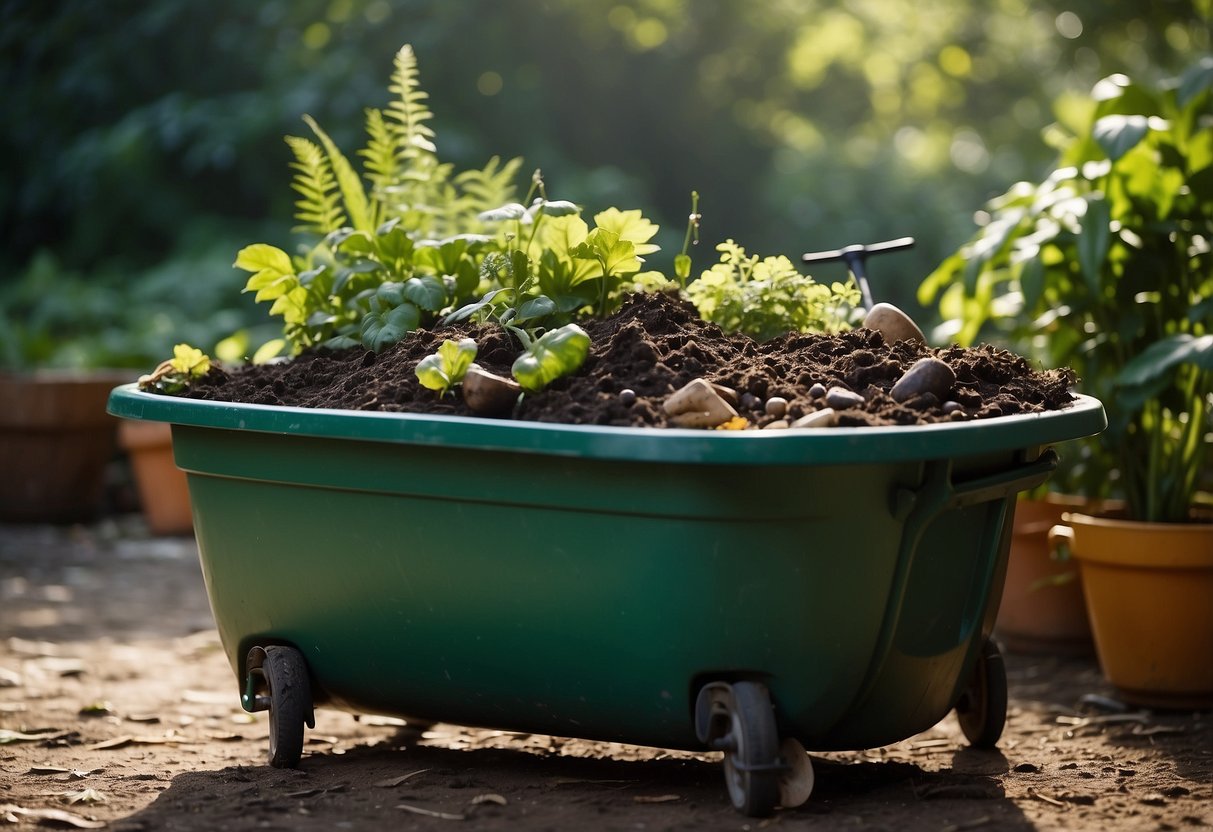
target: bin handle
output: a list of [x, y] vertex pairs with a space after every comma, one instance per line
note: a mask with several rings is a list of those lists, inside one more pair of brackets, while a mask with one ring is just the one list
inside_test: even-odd
[[1042, 484], [1058, 466], [1059, 460], [1057, 452], [1049, 447], [1035, 461], [988, 476], [953, 484], [952, 489], [953, 495], [946, 505], [952, 506], [965, 506], [1001, 498]]

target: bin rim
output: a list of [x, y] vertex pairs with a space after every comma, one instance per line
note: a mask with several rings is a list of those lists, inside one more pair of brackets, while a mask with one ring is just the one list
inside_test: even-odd
[[114, 416], [194, 427], [323, 438], [614, 460], [737, 465], [784, 465], [877, 463], [970, 456], [1040, 447], [1100, 433], [1107, 425], [1102, 403], [1081, 393], [1065, 409], [976, 420], [912, 426], [837, 427], [809, 429], [727, 431], [583, 425], [399, 412], [336, 410], [199, 400], [142, 392], [133, 383], [113, 389], [106, 409]]

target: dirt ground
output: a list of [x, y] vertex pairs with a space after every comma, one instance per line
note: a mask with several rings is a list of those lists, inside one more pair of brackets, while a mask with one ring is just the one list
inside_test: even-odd
[[43, 826], [121, 830], [305, 829], [738, 830], [766, 828], [919, 832], [945, 830], [1193, 830], [1213, 828], [1213, 713], [1150, 713], [1122, 706], [1102, 680], [1093, 658], [1009, 657], [1010, 716], [998, 751], [967, 750], [953, 717], [897, 745], [862, 752], [813, 754], [817, 788], [807, 804], [760, 822], [740, 816], [728, 805], [719, 757], [443, 725], [409, 727], [399, 721], [319, 710], [298, 772], [268, 768], [266, 715], [247, 715], [239, 707], [238, 690], [213, 628], [192, 538], [150, 539], [135, 516], [84, 527], [0, 526], [0, 819], [18, 830]]

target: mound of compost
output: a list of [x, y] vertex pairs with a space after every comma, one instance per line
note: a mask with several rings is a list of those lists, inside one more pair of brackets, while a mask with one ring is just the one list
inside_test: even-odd
[[[558, 380], [541, 393], [525, 395], [507, 418], [562, 423], [649, 427], [667, 427], [664, 398], [698, 377], [734, 389], [739, 399], [737, 411], [755, 429], [777, 420], [764, 406], [772, 396], [787, 400], [785, 420], [793, 420], [827, 406], [820, 388], [842, 387], [864, 396], [864, 402], [838, 412], [840, 426], [909, 425], [978, 419], [1058, 409], [1073, 400], [1068, 390], [1074, 379], [1068, 371], [1036, 371], [1024, 357], [989, 346], [934, 348], [907, 340], [888, 345], [879, 332], [861, 328], [838, 335], [788, 334], [763, 343], [703, 321], [689, 302], [661, 293], [631, 295], [611, 317], [581, 323], [593, 341], [589, 355], [577, 375]], [[215, 368], [185, 394], [193, 398], [260, 404], [359, 410], [397, 411], [472, 416], [458, 391], [443, 397], [419, 384], [414, 367], [446, 339], [474, 338], [480, 348], [475, 362], [485, 369], [506, 377], [521, 347], [505, 329], [494, 324], [468, 324], [416, 332], [379, 354], [360, 349], [309, 352], [285, 362], [229, 369]], [[953, 368], [957, 382], [943, 399], [927, 392], [900, 404], [889, 395], [890, 389], [917, 360], [935, 356]]]

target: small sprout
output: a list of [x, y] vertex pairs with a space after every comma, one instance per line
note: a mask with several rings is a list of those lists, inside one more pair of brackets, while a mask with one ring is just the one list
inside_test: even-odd
[[415, 373], [420, 383], [429, 389], [438, 391], [441, 398], [456, 385], [462, 382], [478, 351], [476, 343], [472, 338], [463, 338], [458, 343], [447, 338], [436, 352], [422, 359], [416, 366]]
[[202, 378], [210, 371], [212, 364], [211, 359], [200, 350], [184, 343], [174, 346], [174, 357], [163, 362], [150, 374], [142, 376], [138, 379], [138, 385], [141, 390], [154, 390], [161, 393], [176, 394], [188, 388], [192, 382]]

